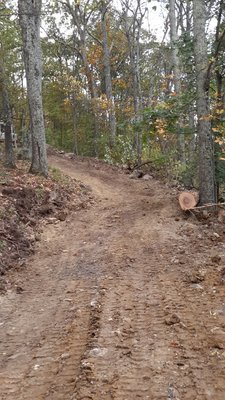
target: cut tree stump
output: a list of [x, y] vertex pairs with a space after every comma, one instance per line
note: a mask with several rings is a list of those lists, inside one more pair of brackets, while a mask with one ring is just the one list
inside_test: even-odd
[[198, 192], [182, 192], [179, 196], [179, 198], [178, 198], [181, 209], [184, 210], [184, 211], [194, 209], [197, 204], [199, 200], [199, 196]]

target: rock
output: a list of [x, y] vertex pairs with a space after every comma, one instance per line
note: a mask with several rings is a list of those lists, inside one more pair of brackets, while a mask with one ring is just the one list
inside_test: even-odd
[[224, 223], [225, 221], [225, 210], [223, 209], [219, 209], [218, 214], [218, 220], [220, 223]]
[[35, 236], [35, 240], [37, 241], [41, 241], [41, 235], [38, 233], [36, 233]]
[[188, 276], [188, 281], [195, 284], [195, 283], [199, 283], [205, 280], [205, 274], [201, 271], [197, 271], [192, 273]]
[[208, 219], [209, 217], [209, 212], [206, 210], [204, 210], [203, 209], [202, 214], [203, 219]]
[[123, 164], [122, 167], [122, 169], [130, 171], [131, 169], [131, 165], [127, 164]]
[[148, 180], [154, 179], [153, 178], [151, 175], [147, 174], [146, 174], [142, 176], [142, 179], [147, 181]]
[[2, 195], [15, 195], [16, 193], [16, 189], [11, 187], [6, 187], [2, 189]]
[[225, 333], [221, 328], [217, 327], [216, 327], [211, 330], [211, 334], [209, 339], [210, 343], [210, 346], [214, 348], [221, 349], [225, 349]]
[[15, 290], [16, 288], [16, 293], [19, 294], [23, 293], [24, 289], [20, 286], [16, 286]]
[[166, 326], [167, 325], [172, 325], [176, 324], [180, 322], [180, 319], [177, 314], [172, 314], [172, 315], [165, 319]]
[[35, 242], [36, 240], [35, 234], [30, 234], [29, 238], [28, 238], [31, 242]]
[[225, 279], [225, 267], [223, 267], [220, 271], [220, 277], [221, 283], [223, 283], [224, 285]]
[[214, 263], [218, 264], [221, 260], [221, 256], [217, 254], [215, 254], [211, 256], [211, 261]]
[[143, 174], [144, 173], [140, 170], [137, 169], [133, 171], [132, 174], [128, 177], [131, 179], [137, 179], [142, 178]]
[[74, 153], [66, 153], [66, 157], [71, 158], [69, 159], [74, 159], [76, 157]]
[[49, 217], [51, 218], [48, 218], [46, 222], [50, 224], [54, 224], [54, 223], [58, 222], [57, 219], [58, 218], [53, 217]]
[[62, 354], [61, 354], [60, 358], [63, 360], [68, 359], [70, 357], [70, 353], [64, 353]]
[[63, 211], [61, 211], [57, 214], [57, 218], [61, 221], [65, 221], [67, 216], [67, 213]]
[[49, 195], [50, 197], [49, 196], [50, 201], [54, 202], [57, 198], [58, 196], [57, 192], [53, 190], [54, 191], [51, 191]]
[[220, 236], [218, 233], [214, 232], [213, 235], [214, 237], [219, 238]]
[[51, 204], [45, 204], [40, 206], [38, 212], [39, 210], [39, 214], [44, 215], [42, 216], [49, 214], [51, 214], [53, 212], [53, 208]]

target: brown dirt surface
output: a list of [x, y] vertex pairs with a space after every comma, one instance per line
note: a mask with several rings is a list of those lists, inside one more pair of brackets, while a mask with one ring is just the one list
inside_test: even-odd
[[59, 171], [55, 169], [51, 170], [48, 179], [43, 178], [40, 176], [34, 176], [28, 173], [28, 165], [23, 162], [18, 162], [18, 168], [14, 170], [8, 170], [0, 164], [0, 291], [5, 291], [5, 280], [3, 277], [8, 269], [23, 266], [26, 257], [33, 252], [35, 243], [40, 239], [40, 231], [45, 223], [55, 223], [65, 219], [69, 211], [87, 207], [89, 203], [93, 201], [93, 197], [89, 189], [79, 182], [64, 175]]
[[139, 399], [148, 400], [225, 400], [225, 253], [225, 232], [222, 224], [207, 217], [200, 222], [193, 216], [186, 218], [180, 210], [177, 199], [177, 192], [154, 179], [146, 182], [140, 179], [129, 180], [128, 176], [103, 165], [97, 170], [90, 162], [51, 155], [50, 164], [90, 187], [96, 202], [92, 207], [70, 212], [66, 220], [56, 224], [48, 224], [43, 231], [41, 241], [37, 243], [35, 254], [31, 256], [23, 270], [9, 272], [22, 290], [7, 290], [7, 294], [1, 296], [0, 319], [0, 399], [5, 400], [135, 400]]

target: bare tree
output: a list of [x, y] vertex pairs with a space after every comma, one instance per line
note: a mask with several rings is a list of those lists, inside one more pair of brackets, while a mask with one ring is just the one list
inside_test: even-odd
[[[174, 80], [174, 88], [179, 102], [182, 90], [181, 83], [181, 73], [179, 56], [178, 45], [177, 23], [176, 10], [176, 0], [169, 0], [169, 10], [170, 32], [171, 47], [172, 55], [172, 65]], [[185, 157], [185, 140], [184, 136], [181, 131], [182, 129], [182, 118], [180, 117], [178, 121], [177, 129], [178, 131], [178, 157], [183, 164], [186, 162]], [[182, 15], [182, 12], [179, 13]]]
[[130, 58], [130, 62], [132, 81], [133, 100], [134, 108], [134, 118], [136, 134], [135, 137], [137, 153], [138, 161], [140, 164], [142, 155], [142, 136], [141, 132], [138, 127], [138, 123], [141, 121], [142, 101], [142, 96], [140, 74], [140, 38], [143, 21], [146, 11], [146, 9], [141, 2], [141, 0], [137, 0], [135, 4], [132, 4], [132, 0], [122, 0], [123, 17], [123, 21], [125, 32], [127, 39], [129, 48]]
[[27, 93], [29, 105], [30, 121], [32, 140], [32, 162], [30, 172], [35, 173], [40, 173], [47, 177], [48, 173], [46, 147], [44, 122], [42, 100], [42, 68], [41, 55], [40, 32], [41, 13], [42, 1], [40, 0], [18, 0], [19, 19], [22, 32], [24, 59], [27, 85]]
[[212, 203], [216, 202], [215, 164], [214, 153], [214, 146], [210, 119], [209, 114], [209, 81], [208, 68], [207, 45], [206, 34], [205, 29], [207, 16], [205, 4], [205, 0], [193, 0], [193, 19], [194, 41], [194, 51], [196, 71], [197, 99], [198, 132], [199, 150], [199, 168], [200, 190], [200, 200], [201, 204]]
[[103, 48], [104, 73], [105, 77], [105, 83], [106, 95], [109, 106], [109, 112], [110, 134], [110, 142], [111, 148], [115, 144], [116, 128], [116, 121], [115, 106], [112, 88], [112, 82], [110, 62], [110, 51], [108, 43], [107, 27], [106, 23], [108, 3], [103, 0], [101, 3], [101, 22], [103, 42], [102, 44]]
[[97, 142], [99, 137], [97, 115], [96, 111], [97, 103], [97, 90], [93, 73], [90, 64], [88, 60], [87, 48], [87, 44], [88, 28], [90, 20], [92, 17], [94, 8], [90, 6], [90, 0], [86, 0], [82, 5], [80, 2], [73, 2], [69, 0], [59, 1], [65, 11], [72, 17], [72, 21], [74, 25], [74, 34], [73, 41], [75, 50], [79, 55], [83, 63], [85, 73], [87, 81], [88, 86], [88, 90], [90, 94], [91, 100], [91, 112], [93, 116], [94, 122], [94, 152], [97, 157], [98, 155], [98, 149]]

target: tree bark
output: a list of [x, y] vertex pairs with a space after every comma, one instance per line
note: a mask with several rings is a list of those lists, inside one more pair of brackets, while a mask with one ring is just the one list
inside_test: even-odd
[[[178, 49], [178, 43], [177, 26], [176, 17], [175, 0], [169, 0], [169, 9], [170, 31], [170, 35], [172, 55], [173, 72], [174, 78], [174, 86], [177, 98], [179, 102], [182, 90], [181, 85], [181, 78], [180, 63]], [[178, 119], [177, 130], [178, 130], [177, 145], [178, 159], [184, 164], [186, 163], [185, 154], [185, 140], [184, 136], [181, 131], [182, 127], [182, 122], [181, 117]]]
[[123, 0], [123, 14], [125, 26], [125, 33], [127, 38], [129, 50], [132, 85], [134, 111], [135, 133], [135, 143], [137, 151], [137, 155], [138, 163], [141, 163], [142, 155], [142, 133], [139, 124], [142, 119], [141, 110], [142, 112], [142, 95], [140, 79], [140, 34], [144, 16], [146, 10], [142, 11], [141, 6], [141, 1], [137, 0], [136, 8], [132, 12], [132, 16], [128, 16], [128, 10], [132, 8], [128, 0]]
[[41, 10], [42, 0], [18, 0], [19, 12], [19, 19], [22, 32], [24, 58], [26, 74], [27, 88], [27, 92], [29, 107], [31, 125], [32, 143], [32, 160], [30, 172], [43, 174], [44, 176], [48, 175], [47, 157], [45, 135], [42, 99], [42, 68], [41, 55], [40, 32]]
[[[82, 42], [80, 43], [81, 47], [80, 46], [81, 57], [83, 62], [85, 73], [87, 79], [88, 87], [91, 98], [91, 113], [93, 117], [94, 123], [94, 154], [97, 158], [98, 154], [98, 143], [97, 145], [99, 134], [96, 109], [98, 102], [97, 97], [97, 93], [93, 75], [92, 71], [88, 62], [88, 60], [86, 48], [86, 35], [85, 30], [79, 27], [80, 41]], [[80, 26], [79, 22], [77, 22], [77, 26]]]
[[16, 166], [15, 162], [15, 158], [13, 146], [12, 129], [12, 116], [9, 99], [8, 91], [5, 78], [4, 68], [2, 64], [2, 62], [0, 62], [0, 81], [2, 97], [3, 116], [3, 120], [5, 124], [5, 165], [9, 168], [15, 168]]
[[107, 6], [105, 2], [105, 1], [102, 2], [101, 17], [101, 22], [103, 41], [103, 55], [104, 65], [105, 83], [106, 95], [109, 106], [109, 111], [108, 109], [109, 114], [110, 132], [110, 145], [112, 148], [115, 143], [116, 131], [116, 121], [115, 106], [112, 89], [111, 67], [110, 66], [110, 53], [108, 43], [108, 39], [106, 22], [107, 10]]
[[194, 40], [194, 50], [196, 73], [197, 97], [198, 134], [199, 138], [198, 142], [199, 144], [199, 159], [200, 201], [201, 204], [214, 203], [216, 202], [216, 191], [215, 168], [214, 146], [211, 125], [211, 121], [209, 115], [209, 96], [208, 92], [209, 88], [207, 45], [205, 29], [206, 23], [206, 15], [205, 0], [193, 0], [193, 18]]
[[[96, 108], [98, 103], [97, 98], [97, 92], [93, 74], [88, 61], [86, 41], [87, 31], [87, 27], [88, 21], [92, 11], [89, 7], [85, 8], [81, 8], [80, 2], [75, 2], [73, 3], [69, 0], [65, 0], [62, 4], [64, 8], [68, 11], [72, 18], [74, 25], [76, 28], [79, 36], [78, 45], [79, 46], [78, 53], [82, 60], [86, 77], [87, 79], [88, 88], [91, 98], [91, 113], [93, 117], [94, 125], [93, 129], [94, 133], [94, 155], [98, 157], [98, 146], [99, 130], [98, 125]], [[76, 38], [74, 33], [74, 43], [76, 43]]]
[[77, 124], [76, 107], [76, 97], [74, 92], [73, 91], [72, 98], [72, 111], [73, 129], [73, 150], [74, 154], [78, 156], [78, 139]]

